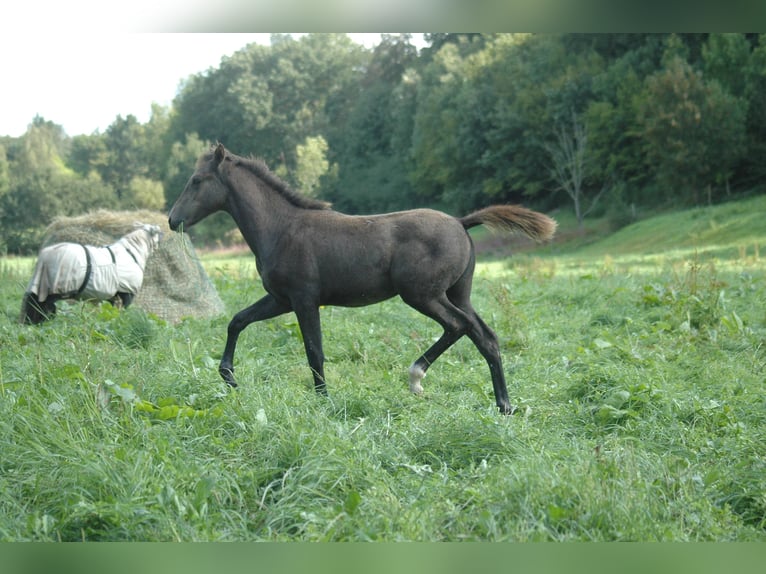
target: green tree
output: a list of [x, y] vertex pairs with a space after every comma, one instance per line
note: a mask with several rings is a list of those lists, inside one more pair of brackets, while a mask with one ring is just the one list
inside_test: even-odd
[[728, 34], [710, 34], [701, 51], [704, 77], [707, 80], [716, 80], [727, 92], [736, 97], [740, 98], [744, 96], [748, 77], [747, 71], [750, 58], [751, 46], [744, 34], [726, 33]]
[[13, 152], [6, 156], [8, 178], [4, 193], [0, 193], [0, 228], [2, 232], [0, 240], [9, 251], [23, 253], [37, 250], [43, 231], [53, 218], [59, 215], [70, 215], [101, 207], [114, 207], [115, 197], [113, 189], [104, 183], [95, 171], [84, 177], [67, 165], [65, 159], [71, 142], [60, 127], [37, 116], [30, 125], [26, 133], [11, 145]]
[[[297, 146], [310, 136], [328, 133], [333, 119], [325, 106], [341, 94], [347, 95], [359, 79], [366, 61], [366, 50], [353, 42], [344, 34], [309, 34], [296, 40], [284, 35], [273, 35], [271, 46], [250, 45], [231, 56], [223, 59], [219, 68], [189, 78], [174, 102], [176, 112], [171, 121], [171, 134], [179, 142], [185, 133], [197, 133], [202, 139], [221, 142], [240, 155], [257, 154], [274, 170], [283, 165], [289, 175], [295, 171]], [[340, 113], [342, 108], [335, 106], [332, 111]]]
[[203, 152], [210, 148], [211, 142], [200, 139], [196, 133], [191, 133], [171, 145], [168, 159], [164, 172], [166, 178], [162, 181], [168, 207], [173, 204], [182, 191], [194, 171], [196, 161]]
[[144, 148], [143, 155], [147, 177], [157, 181], [163, 181], [173, 141], [170, 130], [171, 120], [171, 114], [170, 109], [153, 102], [151, 108], [152, 112], [149, 121], [143, 125], [143, 142]]
[[623, 62], [614, 63], [605, 73], [601, 80], [610, 84], [599, 96], [590, 102], [584, 114], [584, 120], [588, 128], [589, 138], [593, 162], [594, 176], [598, 182], [616, 177], [637, 188], [645, 184], [647, 177], [644, 161], [644, 147], [638, 130], [636, 95], [643, 90], [644, 81], [637, 71]]
[[67, 194], [61, 194], [60, 183], [73, 172], [66, 168], [62, 156], [66, 143], [65, 136], [62, 128], [37, 116], [20, 139], [15, 155], [9, 165], [9, 174], [8, 189], [1, 199], [2, 228], [5, 235], [5, 241], [9, 250], [16, 252], [32, 248], [36, 245], [40, 232], [51, 219], [64, 211], [67, 200]]
[[307, 137], [304, 144], [299, 144], [296, 151], [297, 161], [295, 179], [301, 192], [310, 196], [315, 196], [320, 182], [320, 178], [326, 174], [330, 169], [330, 165], [326, 157], [328, 149], [327, 143], [322, 136]]
[[[10, 168], [6, 153], [6, 149], [4, 145], [0, 144], [0, 222], [5, 220], [3, 209], [5, 196], [10, 192]], [[7, 247], [4, 233], [0, 233], [0, 255], [7, 251]]]
[[748, 152], [743, 159], [741, 177], [747, 187], [761, 183], [766, 177], [766, 166], [761, 158], [766, 155], [766, 33], [758, 36], [757, 42], [750, 55], [747, 65], [744, 69], [745, 84], [744, 97], [747, 102], [747, 113], [746, 124]]
[[10, 185], [10, 169], [5, 146], [0, 143], [0, 197], [1, 197], [8, 192]]
[[127, 208], [132, 209], [139, 209], [162, 210], [166, 205], [162, 183], [143, 176], [134, 176], [131, 180], [127, 190], [122, 199], [122, 205]]
[[639, 120], [645, 145], [647, 167], [654, 170], [658, 182], [666, 195], [687, 203], [700, 204], [703, 195], [712, 200], [713, 186], [719, 189], [726, 185], [734, 167], [744, 152], [745, 134], [745, 107], [742, 101], [724, 91], [718, 82], [705, 82], [701, 74], [679, 57], [675, 56], [666, 63], [664, 69], [648, 77], [639, 112]]
[[586, 198], [586, 183], [590, 176], [592, 159], [588, 143], [588, 133], [587, 128], [573, 112], [571, 119], [571, 125], [559, 125], [556, 130], [556, 142], [545, 146], [551, 158], [551, 168], [555, 179], [561, 188], [572, 200], [576, 217], [580, 231], [584, 231], [584, 219], [594, 208], [606, 188], [604, 187], [594, 195]]
[[[332, 200], [339, 209], [357, 213], [390, 210], [412, 206], [412, 186], [409, 180], [409, 158], [415, 95], [414, 86], [417, 82], [417, 75], [413, 70], [417, 57], [417, 51], [411, 44], [411, 35], [383, 35], [381, 43], [375, 47], [368, 65], [354, 90], [339, 91], [337, 98], [328, 100], [333, 106], [327, 117], [336, 118], [327, 129], [329, 150], [328, 154], [338, 171], [323, 180], [322, 195]], [[345, 98], [345, 109], [339, 114], [339, 98]]]
[[109, 159], [109, 154], [107, 150], [107, 143], [105, 137], [101, 134], [96, 133], [88, 135], [78, 135], [72, 138], [70, 151], [67, 163], [74, 171], [82, 176], [87, 176], [93, 172], [101, 174], [105, 172]]
[[65, 170], [64, 158], [67, 154], [68, 140], [62, 127], [37, 115], [28, 128], [22, 139], [21, 154], [17, 161], [21, 168], [30, 172], [49, 172]]
[[101, 208], [112, 209], [119, 207], [116, 202], [114, 189], [103, 182], [97, 173], [91, 172], [88, 176], [84, 177], [69, 173], [56, 177], [52, 182], [52, 186], [61, 199], [61, 205], [56, 211], [55, 215], [62, 215], [66, 216], [79, 215], [85, 212]]
[[412, 174], [413, 182], [420, 197], [429, 202], [441, 202], [448, 190], [457, 188], [460, 177], [459, 144], [457, 133], [463, 117], [460, 102], [461, 89], [468, 74], [466, 64], [455, 44], [446, 43], [435, 55], [432, 62], [421, 70], [421, 80], [418, 85], [417, 98], [417, 109], [413, 127], [412, 150], [414, 168]]
[[559, 185], [551, 175], [546, 154], [541, 152], [550, 141], [556, 126], [568, 120], [572, 111], [580, 115], [593, 97], [592, 78], [603, 69], [602, 58], [591, 49], [578, 53], [568, 53], [560, 36], [539, 36], [524, 34], [499, 34], [490, 38], [484, 49], [463, 53], [458, 44], [445, 43], [421, 72], [413, 141], [413, 180], [418, 191], [426, 197], [438, 197], [442, 203], [460, 212], [492, 202], [510, 202], [547, 195]]
[[135, 116], [129, 115], [125, 118], [119, 115], [107, 129], [104, 135], [104, 144], [106, 148], [106, 159], [104, 164], [98, 167], [103, 180], [113, 186], [119, 199], [129, 193], [130, 183], [135, 176], [144, 176], [148, 174], [147, 148], [144, 125], [140, 124]]

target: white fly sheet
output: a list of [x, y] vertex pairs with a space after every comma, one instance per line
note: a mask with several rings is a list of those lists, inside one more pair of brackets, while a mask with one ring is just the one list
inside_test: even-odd
[[27, 288], [27, 293], [34, 293], [40, 302], [44, 302], [50, 295], [55, 295], [59, 298], [72, 298], [105, 300], [113, 298], [117, 293], [129, 293], [135, 295], [142, 286], [146, 260], [159, 241], [161, 231], [157, 225], [141, 225], [139, 228], [107, 247], [99, 247], [87, 246], [75, 243], [59, 243], [44, 248], [40, 251], [34, 273]]

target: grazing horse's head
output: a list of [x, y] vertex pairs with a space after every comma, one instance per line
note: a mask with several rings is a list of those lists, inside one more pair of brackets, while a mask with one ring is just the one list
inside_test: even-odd
[[151, 224], [147, 224], [139, 222], [134, 222], [134, 229], [143, 231], [146, 235], [148, 240], [147, 242], [150, 251], [153, 251], [158, 245], [163, 235], [161, 228], [157, 225]]
[[146, 260], [158, 246], [163, 234], [161, 228], [157, 225], [134, 222], [134, 230], [121, 238], [118, 242], [130, 247], [138, 257], [137, 263], [143, 268]]
[[227, 153], [223, 145], [219, 143], [214, 150], [201, 156], [197, 163], [196, 170], [187, 183], [183, 191], [174, 204], [169, 213], [169, 225], [172, 230], [187, 229], [211, 213], [221, 210], [225, 205], [227, 194], [227, 188], [221, 180], [218, 173], [219, 164], [226, 158]]

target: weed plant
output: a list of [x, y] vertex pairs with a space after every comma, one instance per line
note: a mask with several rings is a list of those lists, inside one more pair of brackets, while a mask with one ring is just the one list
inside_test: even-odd
[[133, 308], [118, 313], [106, 305], [62, 304], [57, 319], [36, 328], [17, 324], [18, 307], [32, 263], [16, 260], [0, 261], [0, 539], [44, 541], [215, 541], [222, 540], [401, 541], [613, 541], [766, 540], [766, 351], [766, 298], [763, 263], [751, 258], [714, 259], [701, 253], [665, 254], [654, 258], [598, 255], [524, 256], [480, 265], [474, 284], [475, 305], [500, 336], [511, 398], [521, 409], [507, 418], [496, 412], [487, 365], [469, 341], [461, 341], [428, 371], [422, 397], [408, 393], [406, 368], [440, 333], [437, 325], [396, 300], [361, 309], [323, 308], [329, 398], [315, 395], [295, 318], [291, 314], [250, 327], [242, 335], [235, 360], [240, 388], [228, 390], [216, 372], [230, 316], [263, 294], [251, 257], [203, 261], [228, 308], [225, 317], [169, 325]]

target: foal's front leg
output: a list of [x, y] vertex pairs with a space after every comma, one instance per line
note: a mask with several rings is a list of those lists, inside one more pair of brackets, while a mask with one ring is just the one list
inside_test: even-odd
[[304, 304], [300, 306], [294, 305], [295, 311], [304, 341], [304, 346], [309, 365], [312, 371], [316, 393], [327, 395], [325, 377], [323, 368], [324, 362], [319, 306], [311, 304]]
[[233, 358], [238, 338], [241, 332], [251, 323], [275, 317], [291, 310], [289, 305], [282, 303], [269, 294], [235, 315], [230, 322], [228, 328], [226, 345], [219, 366], [219, 374], [229, 386], [236, 388], [237, 384], [234, 377]]

